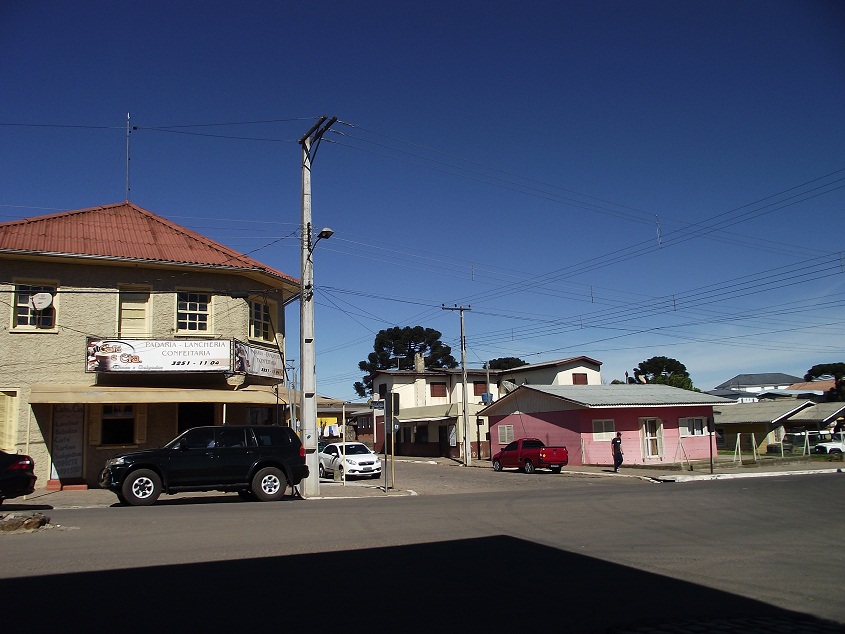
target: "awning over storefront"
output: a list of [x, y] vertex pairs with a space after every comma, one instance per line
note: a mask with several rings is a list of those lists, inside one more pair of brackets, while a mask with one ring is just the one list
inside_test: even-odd
[[[181, 388], [153, 387], [122, 387], [70, 384], [32, 384], [29, 402], [33, 404], [60, 403], [193, 403], [204, 402], [257, 405], [288, 404], [288, 392], [286, 388], [279, 389], [278, 397], [272, 386], [262, 385], [252, 385], [235, 389]], [[337, 399], [317, 397], [317, 407], [338, 403]], [[291, 400], [296, 404], [299, 399], [299, 393], [291, 391]]]
[[[462, 416], [462, 412], [461, 403], [452, 403], [450, 404], [435, 405], [410, 408], [400, 409], [397, 419], [401, 423], [435, 422], [458, 418]], [[484, 406], [476, 404], [470, 403], [467, 406], [467, 415], [474, 418], [476, 414]]]

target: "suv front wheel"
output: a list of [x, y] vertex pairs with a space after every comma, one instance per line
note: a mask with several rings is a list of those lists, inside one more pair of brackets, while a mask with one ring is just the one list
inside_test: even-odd
[[131, 505], [152, 505], [158, 498], [162, 489], [161, 481], [158, 475], [153, 471], [144, 469], [140, 469], [129, 474], [125, 479], [122, 486], [122, 497], [118, 496], [119, 499]]
[[287, 486], [287, 480], [285, 476], [279, 469], [272, 467], [266, 467], [259, 470], [252, 479], [251, 490], [257, 499], [261, 501], [275, 501], [280, 499], [284, 496]]

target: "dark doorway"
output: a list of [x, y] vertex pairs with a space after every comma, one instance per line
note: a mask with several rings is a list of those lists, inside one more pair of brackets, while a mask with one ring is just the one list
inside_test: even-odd
[[449, 425], [440, 425], [438, 428], [439, 456], [443, 457], [450, 457], [449, 434]]
[[214, 414], [214, 403], [180, 403], [178, 407], [178, 424], [177, 433], [180, 434], [191, 427], [214, 425], [215, 421]]

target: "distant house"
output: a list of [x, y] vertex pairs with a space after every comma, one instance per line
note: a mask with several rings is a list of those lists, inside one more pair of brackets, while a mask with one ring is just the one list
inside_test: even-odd
[[817, 431], [832, 430], [845, 414], [845, 402], [824, 402], [814, 404], [808, 407], [798, 410], [787, 419], [783, 421], [783, 433], [798, 431]]
[[[322, 438], [333, 439], [337, 440], [346, 434], [346, 440], [350, 441], [359, 440], [358, 433], [361, 420], [365, 424], [372, 419], [372, 411], [366, 403], [344, 402], [338, 400], [332, 403], [318, 404], [317, 427], [318, 435]], [[344, 420], [347, 426], [346, 432], [342, 429]]]
[[709, 427], [712, 421], [714, 407], [734, 407], [731, 401], [706, 394], [662, 385], [616, 385], [562, 386], [522, 385], [479, 413], [489, 418], [491, 431], [491, 452], [495, 452], [513, 440], [522, 437], [535, 437], [550, 445], [565, 445], [569, 449], [570, 465], [612, 463], [610, 442], [617, 432], [621, 432], [626, 463], [647, 465], [708, 458], [715, 449]]
[[729, 407], [714, 409], [714, 418], [719, 448], [731, 450], [738, 447], [743, 453], [755, 450], [759, 453], [765, 453], [767, 444], [778, 442], [783, 438], [785, 426], [792, 416], [814, 405], [812, 401], [807, 400], [779, 399], [777, 400], [752, 403], [737, 403]]
[[740, 374], [717, 386], [714, 390], [733, 390], [756, 393], [768, 390], [785, 389], [792, 384], [803, 381], [803, 377], [796, 376], [780, 373], [760, 373], [758, 374]]
[[804, 381], [790, 385], [783, 389], [777, 389], [763, 390], [757, 394], [759, 400], [765, 399], [786, 398], [810, 399], [816, 402], [823, 402], [827, 400], [835, 386], [835, 380], [831, 379], [830, 380]]
[[[483, 408], [522, 384], [561, 385], [601, 385], [600, 361], [583, 356], [526, 365], [507, 370], [467, 369], [467, 399], [463, 398], [463, 374], [461, 369], [425, 369], [422, 357], [414, 359], [414, 370], [382, 370], [373, 377], [374, 400], [384, 401], [392, 396], [398, 400], [396, 451], [398, 455], [437, 456], [458, 458], [463, 455], [464, 439], [464, 403], [466, 402], [467, 433], [472, 458], [486, 458], [490, 456], [490, 443], [487, 419], [479, 413]], [[374, 446], [380, 451], [384, 444], [384, 410], [376, 410], [375, 424], [372, 428]], [[365, 417], [361, 422], [359, 433], [368, 431]]]

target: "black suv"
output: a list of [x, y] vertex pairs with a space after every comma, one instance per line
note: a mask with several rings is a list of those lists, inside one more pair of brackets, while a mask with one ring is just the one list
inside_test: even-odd
[[196, 427], [188, 430], [161, 448], [135, 452], [109, 459], [100, 475], [100, 486], [113, 491], [122, 503], [134, 505], [152, 505], [162, 492], [169, 493], [189, 491], [235, 491], [245, 500], [273, 501], [282, 498], [288, 485], [295, 486], [310, 474], [305, 462], [305, 451], [297, 435], [289, 427], [273, 426], [225, 426]]

